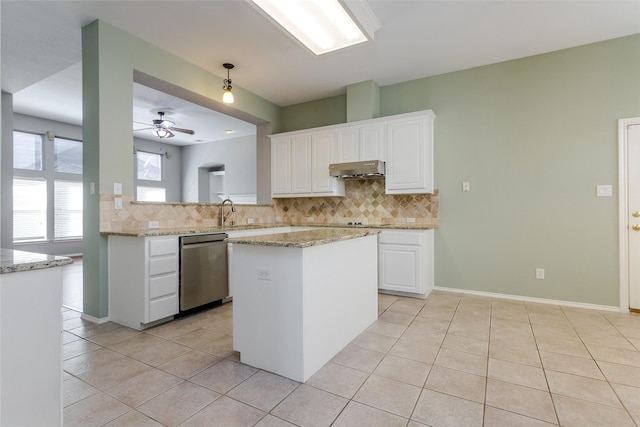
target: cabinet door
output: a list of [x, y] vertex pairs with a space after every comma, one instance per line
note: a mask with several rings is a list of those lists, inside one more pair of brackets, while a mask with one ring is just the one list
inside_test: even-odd
[[385, 160], [384, 145], [384, 123], [375, 123], [360, 127], [359, 132], [359, 160], [363, 161], [366, 160]]
[[281, 138], [273, 138], [271, 141], [272, 194], [291, 194], [291, 152], [290, 137], [283, 137]]
[[432, 117], [425, 115], [389, 120], [385, 123], [386, 131], [386, 193], [391, 194], [406, 194], [429, 193], [433, 191], [433, 168]]
[[381, 289], [411, 293], [424, 294], [425, 290], [422, 282], [421, 273], [421, 251], [419, 246], [393, 245], [388, 245], [384, 244], [379, 246], [379, 288]]
[[332, 157], [334, 138], [334, 134], [331, 130], [325, 132], [317, 133], [312, 136], [312, 191], [315, 193], [329, 193], [333, 191], [336, 179], [329, 175], [328, 166], [332, 163], [333, 157]]
[[337, 130], [336, 157], [335, 163], [355, 162], [359, 160], [359, 134], [357, 126], [351, 126], [349, 127], [343, 127]]
[[291, 177], [292, 175], [291, 190], [292, 193], [311, 193], [312, 189], [311, 180], [312, 171], [311, 170], [311, 134], [295, 135], [291, 139], [291, 148], [292, 152], [291, 161]]

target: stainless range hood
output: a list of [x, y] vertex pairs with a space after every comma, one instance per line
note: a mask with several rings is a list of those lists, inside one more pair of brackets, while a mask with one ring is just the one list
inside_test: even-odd
[[369, 160], [364, 161], [345, 163], [329, 164], [329, 173], [331, 177], [362, 179], [383, 178], [385, 173], [385, 162], [378, 160]]

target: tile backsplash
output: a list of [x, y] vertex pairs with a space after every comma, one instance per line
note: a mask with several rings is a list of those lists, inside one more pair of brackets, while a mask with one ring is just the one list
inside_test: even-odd
[[[305, 223], [328, 224], [340, 224], [350, 222], [360, 222], [371, 225], [388, 224], [405, 224], [413, 221], [417, 225], [438, 226], [439, 197], [437, 189], [431, 194], [385, 195], [384, 178], [374, 180], [346, 180], [345, 185], [345, 197], [310, 197], [273, 199], [273, 205], [237, 205], [237, 210], [228, 216], [227, 225], [236, 224], [248, 224], [251, 219], [256, 224], [272, 224], [278, 222], [285, 224], [301, 224]], [[160, 228], [205, 228], [214, 227], [219, 224], [220, 205], [211, 203], [158, 203], [134, 202], [132, 196], [118, 196], [123, 198], [123, 208], [118, 210], [114, 209], [114, 195], [100, 195], [100, 232], [112, 232], [138, 230], [147, 230], [149, 221], [157, 221]], [[225, 212], [229, 213], [229, 207], [225, 206]]]

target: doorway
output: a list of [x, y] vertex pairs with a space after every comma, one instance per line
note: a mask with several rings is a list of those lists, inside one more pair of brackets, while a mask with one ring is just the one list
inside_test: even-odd
[[640, 117], [619, 120], [619, 206], [620, 262], [620, 308], [622, 312], [635, 311], [640, 312]]

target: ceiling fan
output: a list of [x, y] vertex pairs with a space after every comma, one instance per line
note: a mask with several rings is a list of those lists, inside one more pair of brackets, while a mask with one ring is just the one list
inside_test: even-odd
[[154, 119], [152, 127], [145, 128], [139, 129], [134, 129], [137, 131], [151, 130], [154, 135], [160, 138], [170, 138], [175, 136], [173, 132], [179, 132], [191, 135], [196, 134], [193, 130], [175, 127], [175, 123], [169, 120], [164, 119], [164, 112], [158, 111], [159, 119]]

